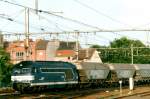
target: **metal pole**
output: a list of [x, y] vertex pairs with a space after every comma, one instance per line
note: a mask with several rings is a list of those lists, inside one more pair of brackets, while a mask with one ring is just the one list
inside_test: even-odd
[[[129, 77], [129, 87], [130, 91], [132, 91], [134, 87], [134, 80], [132, 76], [130, 79]], [[133, 44], [131, 44], [131, 64], [135, 63], [134, 62], [133, 57]]]
[[25, 8], [25, 46], [26, 54], [25, 52], [26, 56], [26, 60], [28, 60], [29, 54], [29, 8]]
[[38, 13], [38, 0], [35, 0], [35, 7], [36, 11], [35, 11], [37, 15]]
[[131, 44], [131, 64], [133, 64], [133, 44]]
[[76, 50], [77, 60], [78, 62], [79, 54], [79, 43], [78, 39], [79, 35], [79, 33], [76, 29], [76, 34], [75, 32], [76, 36]]

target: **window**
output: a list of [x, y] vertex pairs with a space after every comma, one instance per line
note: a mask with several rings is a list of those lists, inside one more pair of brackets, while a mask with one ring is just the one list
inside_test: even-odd
[[23, 59], [24, 53], [25, 52], [16, 52], [16, 58], [19, 59]]
[[66, 77], [66, 80], [70, 80], [73, 79], [73, 75], [74, 77], [72, 69], [68, 68], [41, 68], [41, 72], [44, 73], [65, 73]]
[[34, 66], [32, 69], [32, 73], [36, 73], [37, 71], [37, 70]]
[[13, 71], [14, 74], [26, 74], [31, 72], [31, 69], [29, 68], [25, 68], [19, 69], [21, 68], [15, 68]]
[[29, 68], [22, 68], [22, 73], [30, 73], [31, 71], [31, 69]]

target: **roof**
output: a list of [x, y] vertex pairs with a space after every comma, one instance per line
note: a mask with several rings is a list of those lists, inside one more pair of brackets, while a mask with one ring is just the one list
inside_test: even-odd
[[56, 56], [59, 57], [65, 57], [74, 56], [75, 55], [75, 51], [73, 50], [57, 50], [56, 52]]
[[76, 46], [76, 42], [70, 42], [60, 41], [60, 45], [58, 49], [59, 50], [75, 50]]
[[38, 40], [36, 43], [36, 48], [34, 49], [39, 50], [46, 50], [48, 42], [50, 41], [47, 40]]
[[92, 49], [94, 48], [90, 49], [85, 49], [79, 50], [78, 56], [78, 60], [90, 59], [96, 50], [97, 49]]
[[21, 62], [15, 65], [14, 64], [14, 68], [21, 68], [32, 67], [35, 66], [33, 67], [38, 67], [49, 68], [47, 67], [52, 68], [76, 68], [74, 64], [68, 62], [58, 61], [21, 61]]

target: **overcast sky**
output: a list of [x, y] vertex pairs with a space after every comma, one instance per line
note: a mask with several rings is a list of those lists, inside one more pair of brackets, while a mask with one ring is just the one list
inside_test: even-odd
[[[150, 5], [150, 0], [38, 0], [38, 8], [42, 10], [53, 12], [64, 12], [62, 13], [55, 13], [55, 14], [77, 20], [83, 23], [103, 29], [116, 29], [137, 28], [144, 28], [148, 29], [150, 26], [150, 15], [149, 10], [150, 8], [149, 3]], [[30, 11], [30, 32], [53, 32], [81, 30], [87, 31], [90, 30], [96, 30], [93, 28], [85, 26], [69, 21], [50, 15], [42, 13], [39, 13], [39, 15], [36, 15], [34, 11]], [[0, 1], [0, 14], [6, 15], [3, 17], [9, 17], [15, 20], [15, 21], [11, 22], [1, 17], [0, 18], [0, 30], [3, 31], [20, 32], [24, 32], [24, 8], [20, 7], [7, 3], [2, 1]], [[149, 36], [148, 38], [149, 33], [147, 32], [129, 32], [109, 33], [105, 33], [99, 32], [101, 33], [93, 34], [85, 34], [80, 36], [80, 41], [83, 43], [93, 44], [108, 45], [110, 41], [111, 41], [115, 38], [119, 38], [123, 36], [126, 36], [132, 39], [138, 39], [142, 41], [146, 44], [146, 41], [147, 43]], [[16, 4], [20, 4], [28, 7], [35, 8], [35, 0], [5, 0], [3, 1], [8, 1]], [[67, 38], [72, 39], [75, 37], [69, 37], [69, 35], [65, 36], [61, 36], [61, 38]], [[44, 38], [48, 38], [46, 37], [45, 37], [41, 35], [40, 37]], [[40, 29], [42, 28], [43, 30]]]

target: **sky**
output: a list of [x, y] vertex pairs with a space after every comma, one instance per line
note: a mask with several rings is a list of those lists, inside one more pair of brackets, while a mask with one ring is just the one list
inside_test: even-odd
[[[93, 31], [97, 29], [93, 27], [97, 27], [100, 29], [112, 30], [119, 29], [132, 29], [130, 28], [139, 29], [149, 29], [150, 25], [150, 15], [149, 10], [150, 8], [149, 3], [150, 5], [150, 0], [38, 0], [38, 9], [45, 10], [43, 11], [48, 11], [54, 14], [72, 19], [91, 26], [93, 26], [91, 27], [79, 24], [75, 22], [69, 21], [62, 18], [51, 15], [50, 14], [42, 13], [35, 14], [35, 11], [31, 10], [30, 11], [30, 33], [36, 33], [53, 32], [76, 31]], [[21, 7], [7, 3], [9, 2], [22, 5], [27, 7], [34, 8], [35, 8], [35, 0], [0, 0], [0, 30], [5, 34], [9, 32], [14, 33], [24, 33], [25, 31], [24, 20], [25, 20], [24, 9], [25, 8]], [[149, 40], [149, 32], [137, 32], [129, 31], [127, 32], [99, 32], [95, 33], [95, 32], [80, 34], [79, 37], [79, 41], [84, 45], [96, 44], [101, 45], [109, 45], [109, 43], [115, 39], [120, 37], [125, 36], [130, 39], [136, 39], [141, 40], [144, 44], [148, 44]], [[48, 35], [40, 34], [42, 35], [37, 35], [31, 36], [29, 37], [35, 39], [39, 38], [46, 39], [51, 39], [58, 38], [62, 40], [74, 41], [76, 38], [74, 34], [65, 34]], [[19, 39], [21, 38], [20, 36], [14, 37], [6, 34], [5, 39], [10, 40]], [[5, 18], [9, 18], [8, 17], [13, 19], [15, 21], [10, 21]], [[2, 2], [4, 1], [9, 1], [7, 2]], [[57, 13], [57, 12], [61, 12], [62, 13]]]

